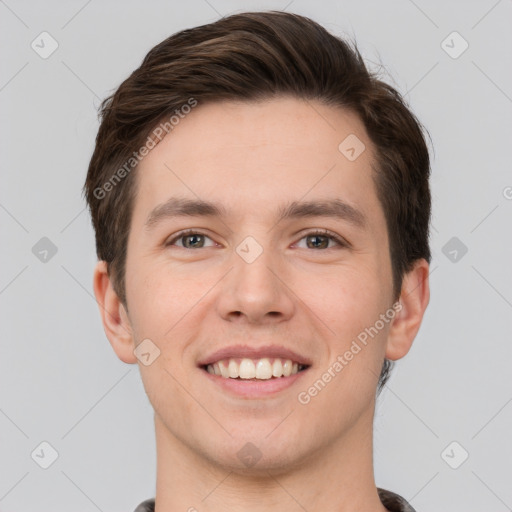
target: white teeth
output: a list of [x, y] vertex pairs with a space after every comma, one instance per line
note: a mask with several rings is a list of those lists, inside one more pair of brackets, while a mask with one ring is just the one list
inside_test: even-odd
[[239, 377], [243, 379], [251, 379], [256, 377], [256, 370], [255, 365], [252, 360], [248, 359], [242, 359], [242, 360], [239, 367]]
[[239, 376], [239, 366], [236, 361], [232, 360], [229, 360], [228, 366], [229, 378], [238, 378]]
[[303, 369], [304, 367], [288, 359], [284, 359], [275, 358], [272, 363], [270, 358], [262, 358], [258, 360], [254, 360], [247, 358], [239, 359], [232, 358], [226, 359], [207, 365], [206, 369], [210, 374], [214, 374], [226, 378], [254, 379], [267, 380], [274, 378], [286, 377], [298, 373], [299, 369]]
[[226, 365], [224, 361], [219, 361], [219, 366], [222, 377], [227, 378], [229, 378], [229, 370], [227, 364]]
[[276, 358], [274, 361], [273, 366], [273, 371], [272, 375], [275, 377], [281, 377], [279, 376], [283, 375], [283, 366], [281, 360]]
[[271, 378], [273, 373], [273, 368], [268, 358], [263, 358], [258, 361], [256, 365], [256, 369], [255, 378], [262, 379], [266, 380]]

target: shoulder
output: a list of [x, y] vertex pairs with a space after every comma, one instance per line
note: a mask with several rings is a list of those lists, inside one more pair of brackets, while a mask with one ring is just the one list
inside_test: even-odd
[[[390, 491], [378, 488], [378, 494], [383, 505], [391, 512], [416, 512], [405, 499], [399, 495]], [[134, 512], [154, 512], [155, 500], [153, 499], [148, 499], [138, 505]]]
[[416, 512], [412, 507], [404, 498], [397, 494], [390, 491], [384, 489], [378, 488], [377, 490], [381, 501], [384, 506], [391, 512]]
[[146, 500], [138, 505], [134, 511], [135, 512], [154, 512], [155, 502], [155, 498]]

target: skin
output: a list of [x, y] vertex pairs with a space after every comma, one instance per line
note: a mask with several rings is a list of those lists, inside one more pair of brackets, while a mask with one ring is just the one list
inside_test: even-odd
[[[118, 357], [127, 364], [138, 364], [147, 395], [154, 409], [157, 450], [156, 512], [194, 510], [200, 511], [385, 511], [378, 497], [373, 474], [372, 436], [376, 386], [384, 356], [394, 361], [408, 354], [429, 300], [428, 263], [419, 259], [404, 279], [400, 298], [402, 310], [305, 406], [297, 400], [298, 393], [309, 388], [366, 327], [372, 326], [394, 303], [388, 236], [384, 214], [372, 178], [373, 146], [360, 120], [353, 113], [316, 102], [283, 97], [256, 103], [222, 102], [197, 106], [140, 164], [137, 177], [137, 193], [127, 251], [126, 278], [127, 308], [120, 302], [109, 278], [105, 262], [99, 262], [94, 273], [94, 288], [107, 337]], [[256, 399], [235, 398], [213, 384], [197, 365], [199, 359], [233, 343], [260, 346], [274, 343], [284, 345], [310, 358], [313, 366], [293, 386], [271, 397]], [[361, 211], [366, 219], [364, 228], [340, 218], [298, 218], [277, 222], [276, 209], [287, 202], [339, 198]], [[230, 214], [224, 219], [197, 216], [166, 218], [149, 229], [144, 226], [150, 212], [172, 196], [207, 200], [222, 204]], [[147, 337], [160, 349], [160, 356], [147, 367], [134, 356], [134, 348]], [[367, 149], [352, 163], [337, 148], [349, 134], [355, 134]], [[262, 247], [263, 253], [250, 264], [240, 257], [235, 248], [249, 235]], [[261, 459], [252, 467], [245, 466], [236, 453], [249, 441], [261, 451]], [[190, 227], [207, 236], [194, 249], [183, 246], [195, 240], [180, 238], [166, 246], [179, 231]], [[310, 234], [326, 228], [348, 241], [348, 246], [338, 245]]]

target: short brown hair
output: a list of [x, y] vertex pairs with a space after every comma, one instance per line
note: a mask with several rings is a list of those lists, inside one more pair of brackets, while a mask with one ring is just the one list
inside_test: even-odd
[[[328, 32], [314, 21], [296, 14], [271, 11], [242, 13], [223, 18], [213, 23], [181, 31], [164, 40], [148, 52], [141, 65], [100, 106], [101, 121], [84, 188], [96, 235], [96, 247], [98, 258], [107, 262], [115, 291], [126, 306], [124, 277], [128, 237], [135, 194], [134, 172], [126, 169], [126, 163], [144, 143], [156, 126], [193, 99], [201, 104], [225, 100], [258, 101], [282, 95], [322, 102], [327, 105], [352, 110], [361, 119], [376, 150], [377, 160], [373, 166], [376, 188], [387, 222], [395, 299], [399, 297], [403, 275], [411, 269], [414, 261], [424, 258], [430, 263], [429, 232], [431, 201], [428, 179], [430, 172], [429, 154], [422, 127], [399, 93], [368, 70], [357, 48]], [[390, 361], [385, 360], [379, 383], [379, 391], [389, 375]]]

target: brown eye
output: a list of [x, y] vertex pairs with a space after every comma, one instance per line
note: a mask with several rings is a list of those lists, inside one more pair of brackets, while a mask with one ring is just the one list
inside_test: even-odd
[[[306, 248], [311, 249], [328, 249], [336, 247], [348, 247], [348, 244], [342, 239], [333, 233], [326, 231], [314, 231], [316, 232], [307, 233], [301, 240], [307, 239]], [[335, 245], [329, 245], [331, 241]]]
[[330, 238], [326, 236], [322, 235], [309, 235], [306, 237], [308, 240], [307, 244], [308, 248], [328, 248]]

